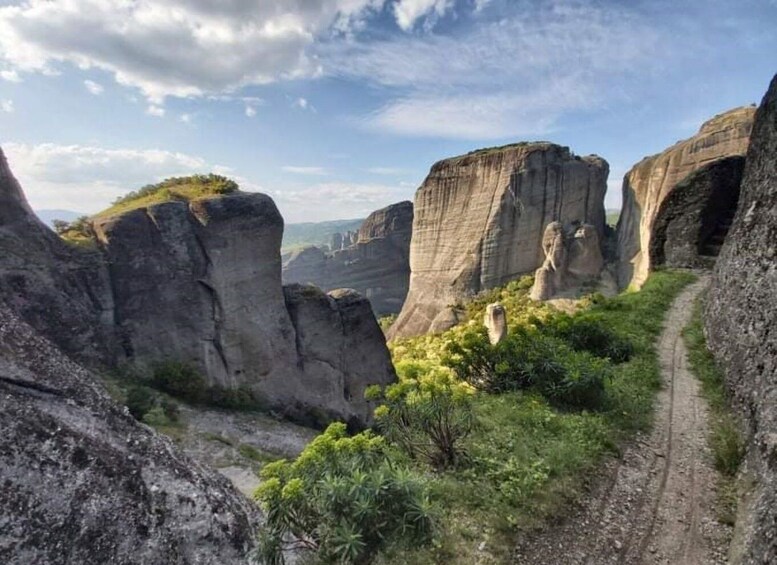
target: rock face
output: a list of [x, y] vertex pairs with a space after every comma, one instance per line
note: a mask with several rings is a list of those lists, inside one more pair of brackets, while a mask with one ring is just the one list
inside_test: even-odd
[[777, 76], [775, 76], [757, 112], [747, 156], [738, 209], [728, 237], [717, 261], [705, 310], [705, 325], [709, 346], [726, 371], [727, 385], [748, 424], [750, 436], [750, 455], [748, 465], [759, 481], [751, 506], [750, 516], [744, 523], [742, 563], [777, 563], [777, 423], [777, 263]]
[[376, 314], [381, 315], [399, 312], [407, 293], [410, 273], [409, 262], [409, 251], [413, 219], [413, 205], [409, 202], [401, 202], [373, 212], [362, 224], [358, 232], [349, 232], [344, 235], [335, 234], [332, 241], [332, 252], [327, 253], [316, 247], [307, 247], [293, 254], [283, 267], [283, 278], [285, 283], [312, 283], [327, 291], [339, 288], [352, 288], [363, 294], [369, 299]]
[[170, 441], [135, 421], [126, 410], [115, 405], [96, 384], [98, 378], [77, 365], [0, 303], [0, 461], [0, 562], [10, 565], [41, 563], [75, 565], [175, 563], [182, 564], [244, 564], [254, 538], [257, 519], [255, 507], [235, 491], [224, 478], [181, 455]]
[[69, 351], [81, 351], [91, 360], [107, 361], [112, 358], [112, 339], [105, 327], [110, 324], [112, 307], [105, 265], [98, 253], [71, 249], [33, 214], [18, 183], [12, 174], [4, 155], [0, 149], [0, 300], [4, 300], [37, 330], [63, 346]]
[[680, 182], [660, 205], [650, 243], [650, 264], [654, 266], [666, 265], [672, 267], [701, 267], [709, 264], [711, 258], [717, 256], [727, 234], [737, 208], [745, 158], [736, 156], [718, 160], [693, 172]]
[[535, 273], [535, 281], [529, 297], [538, 301], [551, 299], [558, 293], [586, 282], [598, 278], [604, 266], [604, 260], [598, 230], [591, 224], [574, 224], [567, 229], [559, 222], [553, 222], [546, 227], [543, 237], [542, 247], [545, 257], [543, 264]]
[[609, 165], [597, 156], [577, 157], [567, 148], [549, 143], [525, 143], [496, 149], [478, 151], [436, 163], [416, 195], [410, 258], [411, 273], [409, 293], [399, 318], [389, 331], [389, 337], [405, 337], [448, 328], [457, 319], [450, 307], [463, 298], [483, 290], [499, 286], [521, 275], [531, 273], [543, 263], [542, 241], [546, 226], [555, 220], [567, 225], [575, 222], [592, 224], [601, 235], [604, 229], [604, 197]]
[[[157, 204], [95, 221], [96, 249], [87, 252], [65, 243], [34, 218], [3, 158], [0, 191], [0, 203], [6, 204], [0, 214], [0, 298], [32, 325], [73, 356], [111, 366], [128, 364], [146, 372], [158, 362], [173, 361], [194, 365], [211, 382], [229, 387], [248, 386], [278, 412], [307, 422], [313, 412], [319, 422], [324, 416], [366, 425], [373, 411], [362, 396], [348, 392], [358, 388], [353, 379], [365, 378], [367, 384], [387, 384], [396, 378], [382, 335], [366, 334], [359, 340], [352, 339], [349, 355], [383, 352], [370, 366], [372, 374], [358, 373], [356, 365], [341, 363], [328, 373], [315, 370], [298, 347], [298, 334], [305, 332], [304, 322], [293, 324], [282, 289], [280, 251], [284, 223], [273, 201], [265, 195], [238, 192], [185, 202], [177, 201]], [[342, 338], [343, 327], [336, 315], [328, 332], [318, 332], [322, 348]], [[371, 312], [357, 309], [367, 325], [376, 323]], [[316, 391], [338, 389], [339, 394], [326, 396]]]
[[623, 288], [632, 285], [637, 288], [641, 287], [652, 268], [649, 251], [656, 218], [662, 203], [677, 185], [692, 172], [721, 158], [744, 155], [747, 150], [755, 109], [751, 107], [742, 107], [719, 115], [704, 123], [696, 135], [678, 143], [661, 153], [644, 159], [630, 170], [624, 177], [622, 210], [617, 227], [618, 283]]
[[[294, 284], [284, 287], [285, 302], [295, 329], [300, 368], [305, 375], [316, 376], [307, 380], [308, 394], [312, 398], [326, 399], [328, 410], [337, 414], [347, 414], [353, 411], [353, 406], [362, 404], [366, 387], [375, 381], [375, 375], [386, 375], [391, 362], [382, 331], [372, 313], [369, 301], [353, 290], [345, 289], [336, 290], [326, 294], [315, 286]], [[351, 423], [358, 427], [367, 419], [357, 413], [352, 416]], [[390, 379], [383, 378], [380, 382], [385, 385]]]

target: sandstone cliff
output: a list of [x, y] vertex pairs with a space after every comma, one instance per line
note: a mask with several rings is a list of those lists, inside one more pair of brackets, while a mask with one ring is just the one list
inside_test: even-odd
[[543, 142], [520, 144], [475, 152], [436, 163], [415, 196], [413, 230], [410, 254], [411, 277], [408, 295], [399, 318], [389, 331], [389, 337], [408, 336], [443, 330], [456, 322], [455, 312], [449, 307], [466, 296], [501, 285], [521, 275], [532, 273], [543, 264], [542, 239], [546, 226], [555, 220], [570, 226], [573, 222], [592, 224], [603, 240], [605, 217], [603, 203], [609, 166], [597, 156], [577, 157], [565, 147]]
[[618, 282], [622, 289], [630, 285], [641, 287], [651, 269], [649, 250], [656, 217], [662, 203], [678, 183], [694, 170], [721, 158], [737, 155], [744, 155], [747, 149], [755, 108], [744, 106], [719, 115], [704, 123], [696, 135], [678, 143], [659, 154], [644, 159], [630, 170], [624, 177], [622, 210], [617, 227]]
[[705, 326], [710, 348], [726, 370], [727, 385], [747, 422], [750, 434], [750, 455], [747, 464], [760, 481], [750, 507], [749, 518], [737, 525], [743, 529], [743, 555], [739, 557], [743, 563], [777, 563], [777, 419], [777, 266], [777, 76], [775, 76], [756, 114], [741, 187], [740, 203], [730, 232], [718, 258], [705, 308]]
[[[409, 202], [401, 202], [373, 212], [363, 223], [355, 234], [335, 234], [331, 246], [332, 251], [328, 253], [317, 247], [307, 247], [293, 254], [283, 266], [283, 278], [285, 283], [311, 283], [325, 290], [341, 288], [353, 288], [369, 299], [376, 314], [381, 315], [399, 312], [407, 293], [410, 273], [409, 262], [409, 250], [413, 218], [413, 205]], [[354, 242], [344, 247], [343, 241]]]
[[98, 378], [77, 365], [0, 303], [0, 477], [0, 562], [9, 565], [49, 564], [78, 565], [175, 563], [183, 565], [244, 564], [253, 542], [258, 519], [255, 507], [235, 491], [226, 479], [181, 455], [170, 441], [135, 421], [126, 410], [115, 405], [96, 384]]

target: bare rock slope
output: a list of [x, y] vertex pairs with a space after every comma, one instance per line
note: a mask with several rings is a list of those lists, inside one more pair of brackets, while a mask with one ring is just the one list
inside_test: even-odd
[[756, 114], [741, 187], [740, 203], [731, 230], [718, 259], [705, 309], [705, 326], [710, 348], [726, 370], [727, 385], [748, 424], [750, 439], [750, 454], [748, 465], [759, 483], [751, 504], [748, 519], [742, 525], [742, 555], [737, 559], [744, 563], [777, 563], [777, 299], [777, 151], [777, 76], [775, 76]]
[[624, 176], [622, 209], [617, 228], [618, 282], [622, 288], [632, 285], [638, 288], [644, 283], [652, 267], [649, 252], [657, 214], [662, 203], [673, 190], [677, 184], [695, 170], [721, 158], [746, 154], [755, 108], [743, 106], [721, 114], [704, 123], [696, 135], [678, 143], [659, 154], [643, 159]]
[[[396, 313], [400, 311], [408, 289], [410, 272], [409, 263], [409, 250], [413, 218], [413, 205], [409, 202], [401, 202], [373, 212], [363, 223], [355, 234], [334, 234], [330, 253], [313, 246], [297, 251], [283, 265], [283, 279], [285, 283], [311, 283], [326, 291], [342, 288], [353, 288], [369, 299], [376, 314], [380, 315]], [[344, 245], [344, 239], [351, 244]]]
[[126, 410], [113, 403], [96, 383], [96, 377], [77, 365], [0, 302], [0, 442], [0, 562], [10, 565], [49, 564], [73, 565], [174, 563], [182, 565], [243, 564], [252, 545], [257, 521], [256, 508], [234, 490], [226, 479], [181, 455], [170, 441], [135, 421]]
[[575, 222], [592, 224], [603, 240], [605, 217], [603, 202], [608, 172], [608, 164], [598, 156], [577, 157], [568, 148], [545, 142], [525, 143], [478, 151], [436, 163], [415, 196], [413, 230], [410, 252], [411, 275], [408, 296], [399, 317], [390, 330], [389, 337], [404, 337], [442, 330], [456, 323], [455, 312], [449, 307], [466, 296], [501, 285], [518, 276], [534, 272], [543, 262], [542, 240], [546, 226], [555, 220], [569, 226]]

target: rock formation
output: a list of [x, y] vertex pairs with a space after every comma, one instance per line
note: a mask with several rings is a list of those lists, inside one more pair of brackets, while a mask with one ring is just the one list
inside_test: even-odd
[[705, 328], [710, 348], [725, 370], [727, 386], [747, 423], [750, 435], [748, 465], [750, 474], [758, 478], [758, 486], [747, 505], [749, 517], [737, 520], [737, 527], [742, 530], [741, 543], [743, 554], [731, 562], [754, 563], [777, 563], [777, 418], [777, 273], [777, 76], [775, 76], [756, 114], [741, 187], [740, 201], [731, 229], [717, 261], [705, 309]]
[[[0, 191], [4, 206], [0, 226], [0, 297], [34, 326], [76, 358], [95, 357], [105, 365], [129, 364], [145, 372], [161, 361], [176, 361], [196, 366], [210, 381], [227, 387], [248, 386], [278, 412], [300, 420], [336, 418], [364, 425], [373, 411], [361, 395], [354, 394], [354, 366], [341, 363], [325, 374], [309, 367], [304, 350], [299, 350], [298, 335], [306, 330], [291, 320], [282, 288], [280, 254], [283, 221], [273, 201], [265, 195], [236, 192], [193, 200], [165, 202], [94, 220], [98, 248], [86, 252], [65, 244], [33, 217], [4, 160]], [[369, 335], [361, 340], [352, 340], [350, 356], [382, 349], [384, 354], [370, 365], [372, 374], [357, 373], [373, 384], [387, 384], [396, 378], [382, 336]], [[352, 339], [335, 316], [329, 332], [319, 332], [323, 347], [333, 340]], [[364, 326], [376, 323], [371, 313], [356, 309], [368, 317]]]
[[[401, 202], [373, 212], [362, 224], [358, 232], [348, 232], [345, 237], [337, 233], [332, 242], [334, 252], [327, 253], [316, 247], [308, 247], [294, 253], [283, 265], [283, 278], [285, 283], [311, 283], [327, 291], [343, 287], [352, 288], [368, 297], [376, 314], [381, 315], [399, 312], [406, 296], [409, 282], [409, 250], [413, 217], [413, 207], [411, 202]], [[344, 247], [337, 247], [338, 240], [356, 242]]]
[[737, 208], [741, 181], [744, 168], [745, 158], [736, 156], [722, 159], [696, 170], [679, 183], [661, 204], [659, 208], [650, 242], [650, 264], [654, 266], [686, 267], [690, 268], [707, 266], [718, 254], [727, 234]]
[[622, 288], [632, 285], [637, 288], [643, 284], [651, 269], [649, 250], [656, 219], [660, 206], [677, 184], [693, 171], [721, 158], [746, 154], [755, 108], [744, 106], [719, 115], [704, 123], [696, 135], [678, 143], [659, 154], [643, 159], [625, 175], [623, 183], [623, 205], [617, 228], [618, 282]]
[[580, 157], [573, 155], [569, 149], [548, 142], [518, 144], [495, 149], [482, 150], [436, 163], [416, 195], [410, 258], [411, 274], [408, 296], [398, 319], [389, 331], [389, 337], [403, 337], [447, 329], [456, 319], [454, 305], [461, 299], [483, 290], [499, 286], [519, 276], [534, 272], [543, 262], [542, 241], [546, 226], [554, 220], [570, 226], [573, 222], [592, 224], [600, 234], [604, 231], [605, 216], [603, 202], [609, 165], [597, 156]]
[[183, 565], [243, 565], [253, 544], [257, 522], [256, 507], [236, 492], [226, 479], [179, 454], [172, 442], [135, 421], [124, 408], [117, 407], [98, 386], [96, 376], [79, 367], [0, 302], [0, 478], [0, 562], [9, 565], [49, 564], [78, 565], [175, 563]]
[[535, 280], [530, 296], [533, 300], [548, 300], [558, 293], [597, 278], [605, 265], [598, 230], [590, 224], [574, 224], [567, 229], [559, 222], [552, 222], [546, 228], [543, 238], [542, 247], [545, 257], [543, 264], [535, 273]]
[[508, 332], [506, 316], [506, 312], [503, 305], [498, 303], [494, 303], [487, 305], [484, 320], [484, 324], [487, 329], [490, 343], [495, 346], [506, 338]]

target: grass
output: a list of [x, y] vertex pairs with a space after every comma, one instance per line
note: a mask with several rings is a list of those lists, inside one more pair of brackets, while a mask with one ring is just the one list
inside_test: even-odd
[[734, 525], [737, 502], [737, 490], [736, 477], [745, 453], [744, 442], [735, 419], [731, 411], [724, 381], [724, 376], [707, 347], [703, 331], [701, 311], [701, 297], [695, 304], [691, 321], [684, 331], [683, 336], [687, 347], [691, 369], [702, 385], [702, 393], [710, 407], [710, 427], [709, 444], [712, 451], [716, 468], [720, 474], [720, 482], [718, 486], [718, 509], [719, 519], [724, 523]]
[[[432, 491], [442, 514], [440, 521], [442, 528], [433, 549], [389, 555], [385, 563], [507, 563], [518, 536], [564, 512], [570, 501], [580, 496], [586, 483], [604, 457], [618, 452], [618, 446], [638, 431], [650, 429], [655, 394], [660, 386], [660, 369], [654, 345], [661, 331], [664, 315], [675, 297], [695, 277], [687, 273], [665, 271], [653, 274], [640, 292], [623, 294], [608, 300], [594, 296], [584, 301], [584, 310], [577, 314], [597, 320], [634, 344], [634, 354], [630, 360], [612, 367], [612, 376], [606, 384], [606, 400], [602, 411], [571, 412], [553, 408], [541, 397], [531, 393], [517, 392], [497, 395], [478, 393], [475, 398], [476, 428], [464, 442], [468, 460], [458, 468], [431, 476]], [[480, 323], [486, 304], [497, 298], [507, 307], [509, 325], [532, 323], [532, 319], [550, 316], [549, 307], [528, 300], [530, 280], [522, 279], [478, 298], [464, 306], [470, 319], [463, 326]], [[407, 359], [438, 360], [446, 341], [456, 339], [462, 329], [454, 328], [443, 334], [396, 341], [392, 346], [395, 363]]]

